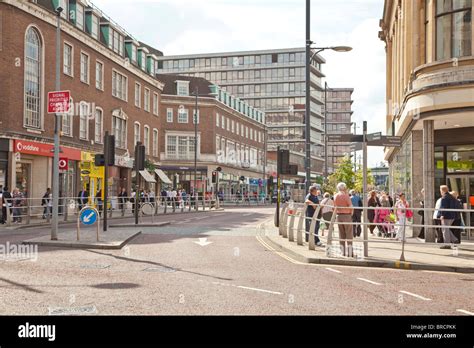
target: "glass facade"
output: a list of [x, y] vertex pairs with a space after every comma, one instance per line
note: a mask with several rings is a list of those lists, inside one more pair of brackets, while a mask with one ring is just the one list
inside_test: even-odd
[[[205, 56], [201, 55], [194, 57], [160, 57], [158, 63], [159, 73], [177, 73], [189, 76], [202, 77], [220, 86], [228, 93], [246, 102], [249, 106], [265, 112], [265, 122], [268, 128], [267, 147], [269, 151], [275, 151], [278, 145], [304, 155], [305, 91], [305, 52], [303, 48], [287, 50], [247, 52]], [[319, 156], [322, 162], [323, 146], [322, 136], [324, 129], [321, 125], [324, 117], [322, 112], [323, 98], [323, 89], [321, 85], [321, 61], [315, 59], [312, 64], [311, 89], [311, 98], [312, 152], [314, 156]]]
[[412, 136], [410, 135], [403, 143], [401, 147], [394, 157], [390, 164], [390, 175], [392, 186], [392, 196], [394, 196], [401, 193], [405, 193], [407, 200], [411, 201], [413, 194], [411, 189], [412, 171]]

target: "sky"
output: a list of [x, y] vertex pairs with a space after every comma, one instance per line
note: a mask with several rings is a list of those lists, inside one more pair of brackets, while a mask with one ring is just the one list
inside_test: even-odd
[[[206, 53], [251, 50], [304, 47], [305, 43], [305, 0], [90, 0], [99, 8], [137, 39], [159, 49], [167, 55]], [[368, 121], [368, 132], [385, 132], [385, 54], [384, 43], [378, 38], [379, 22], [383, 13], [383, 0], [311, 0], [311, 38], [317, 47], [344, 45], [354, 47], [350, 53], [340, 53], [325, 51], [321, 55], [328, 61], [322, 68], [330, 87], [354, 87], [353, 121], [360, 127], [357, 132], [362, 133], [362, 121]], [[374, 166], [383, 161], [383, 149], [379, 147], [369, 147], [368, 166]]]

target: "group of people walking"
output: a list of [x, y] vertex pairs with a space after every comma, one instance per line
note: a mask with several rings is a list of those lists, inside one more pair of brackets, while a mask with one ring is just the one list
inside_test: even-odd
[[12, 192], [9, 191], [8, 187], [0, 185], [0, 197], [1, 207], [0, 224], [5, 224], [7, 221], [7, 209], [9, 214], [11, 214], [13, 223], [20, 223], [24, 215], [25, 208], [27, 204], [26, 200], [27, 196], [26, 192], [23, 191], [18, 188], [14, 188]]
[[[324, 247], [319, 237], [319, 232], [324, 236], [325, 230], [320, 231], [321, 221], [328, 227], [335, 209], [337, 226], [339, 233], [339, 239], [342, 255], [354, 258], [353, 247], [353, 239], [360, 236], [362, 231], [363, 201], [358, 192], [354, 190], [348, 191], [346, 183], [338, 183], [337, 188], [337, 193], [333, 195], [327, 191], [323, 196], [316, 186], [311, 187], [305, 199], [306, 208], [306, 241], [309, 240], [310, 231], [312, 219], [319, 204], [321, 207], [312, 233], [314, 237], [316, 246]], [[394, 238], [399, 241], [406, 241], [406, 228], [409, 220], [413, 218], [415, 209], [411, 207], [404, 193], [400, 193], [395, 201], [388, 193], [371, 191], [366, 199], [368, 229], [371, 235], [382, 237]], [[456, 192], [449, 192], [448, 186], [442, 185], [440, 189], [441, 196], [436, 203], [433, 217], [435, 224], [440, 226], [437, 232], [437, 242], [445, 244], [440, 248], [450, 249], [454, 243], [461, 243], [461, 228], [455, 228], [464, 225], [461, 211], [452, 211], [452, 209], [462, 210], [463, 206]], [[424, 238], [424, 228], [422, 228], [419, 238]], [[424, 217], [423, 210], [419, 210], [418, 214]], [[423, 199], [419, 205], [424, 208]], [[424, 225], [424, 218], [420, 224]]]

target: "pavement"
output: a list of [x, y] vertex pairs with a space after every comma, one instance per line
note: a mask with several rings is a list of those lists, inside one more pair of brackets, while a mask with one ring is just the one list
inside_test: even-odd
[[[272, 218], [275, 209], [270, 207], [228, 208], [222, 212], [167, 216], [159, 221], [171, 223], [160, 228], [140, 227], [142, 233], [120, 250], [74, 249], [62, 247], [39, 246], [35, 259], [0, 258], [0, 314], [27, 315], [72, 314], [93, 315], [381, 315], [474, 315], [473, 289], [474, 275], [461, 273], [301, 263], [289, 253], [274, 248], [262, 237], [263, 225]], [[18, 246], [23, 240], [48, 235], [51, 231], [45, 227], [35, 229], [17, 230], [5, 230], [0, 233], [0, 246], [8, 243]], [[60, 232], [68, 228], [60, 226]]]
[[[355, 258], [350, 258], [340, 255], [339, 242], [335, 241], [327, 246], [327, 235], [321, 239], [325, 247], [316, 247], [314, 251], [308, 249], [308, 243], [304, 242], [302, 246], [279, 235], [278, 229], [274, 226], [273, 221], [268, 221], [261, 225], [267, 241], [280, 250], [290, 253], [301, 262], [325, 264], [391, 268], [402, 269], [426, 270], [467, 273], [474, 273], [474, 241], [464, 241], [454, 249], [440, 249], [440, 244], [425, 243], [421, 240], [416, 238], [407, 238], [404, 251], [404, 261], [401, 261], [402, 249], [402, 243], [388, 239], [376, 237], [369, 235], [369, 244], [368, 257], [364, 256], [363, 242], [358, 237], [354, 241]], [[338, 233], [336, 226], [334, 234], [337, 239]]]

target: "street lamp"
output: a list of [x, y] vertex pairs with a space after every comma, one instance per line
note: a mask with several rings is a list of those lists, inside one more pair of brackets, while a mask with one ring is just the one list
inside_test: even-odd
[[[311, 86], [310, 82], [311, 72], [311, 62], [317, 54], [325, 50], [332, 50], [336, 52], [348, 52], [352, 50], [352, 48], [348, 46], [334, 46], [314, 48], [310, 47], [313, 43], [310, 38], [310, 0], [306, 0], [306, 84], [305, 97], [306, 101], [305, 112], [305, 134], [306, 156], [306, 190], [308, 193], [311, 180], [311, 136], [310, 138], [311, 128], [310, 120], [311, 112], [311, 104], [310, 99], [311, 95], [310, 90]], [[326, 138], [327, 128], [326, 116], [325, 118], [325, 162], [326, 170], [325, 177], [327, 180], [327, 136]], [[327, 85], [326, 83], [325, 97], [327, 93]], [[311, 52], [312, 48], [316, 50], [314, 53]], [[325, 105], [325, 116], [326, 114], [326, 107]], [[325, 102], [326, 104], [326, 97]]]

